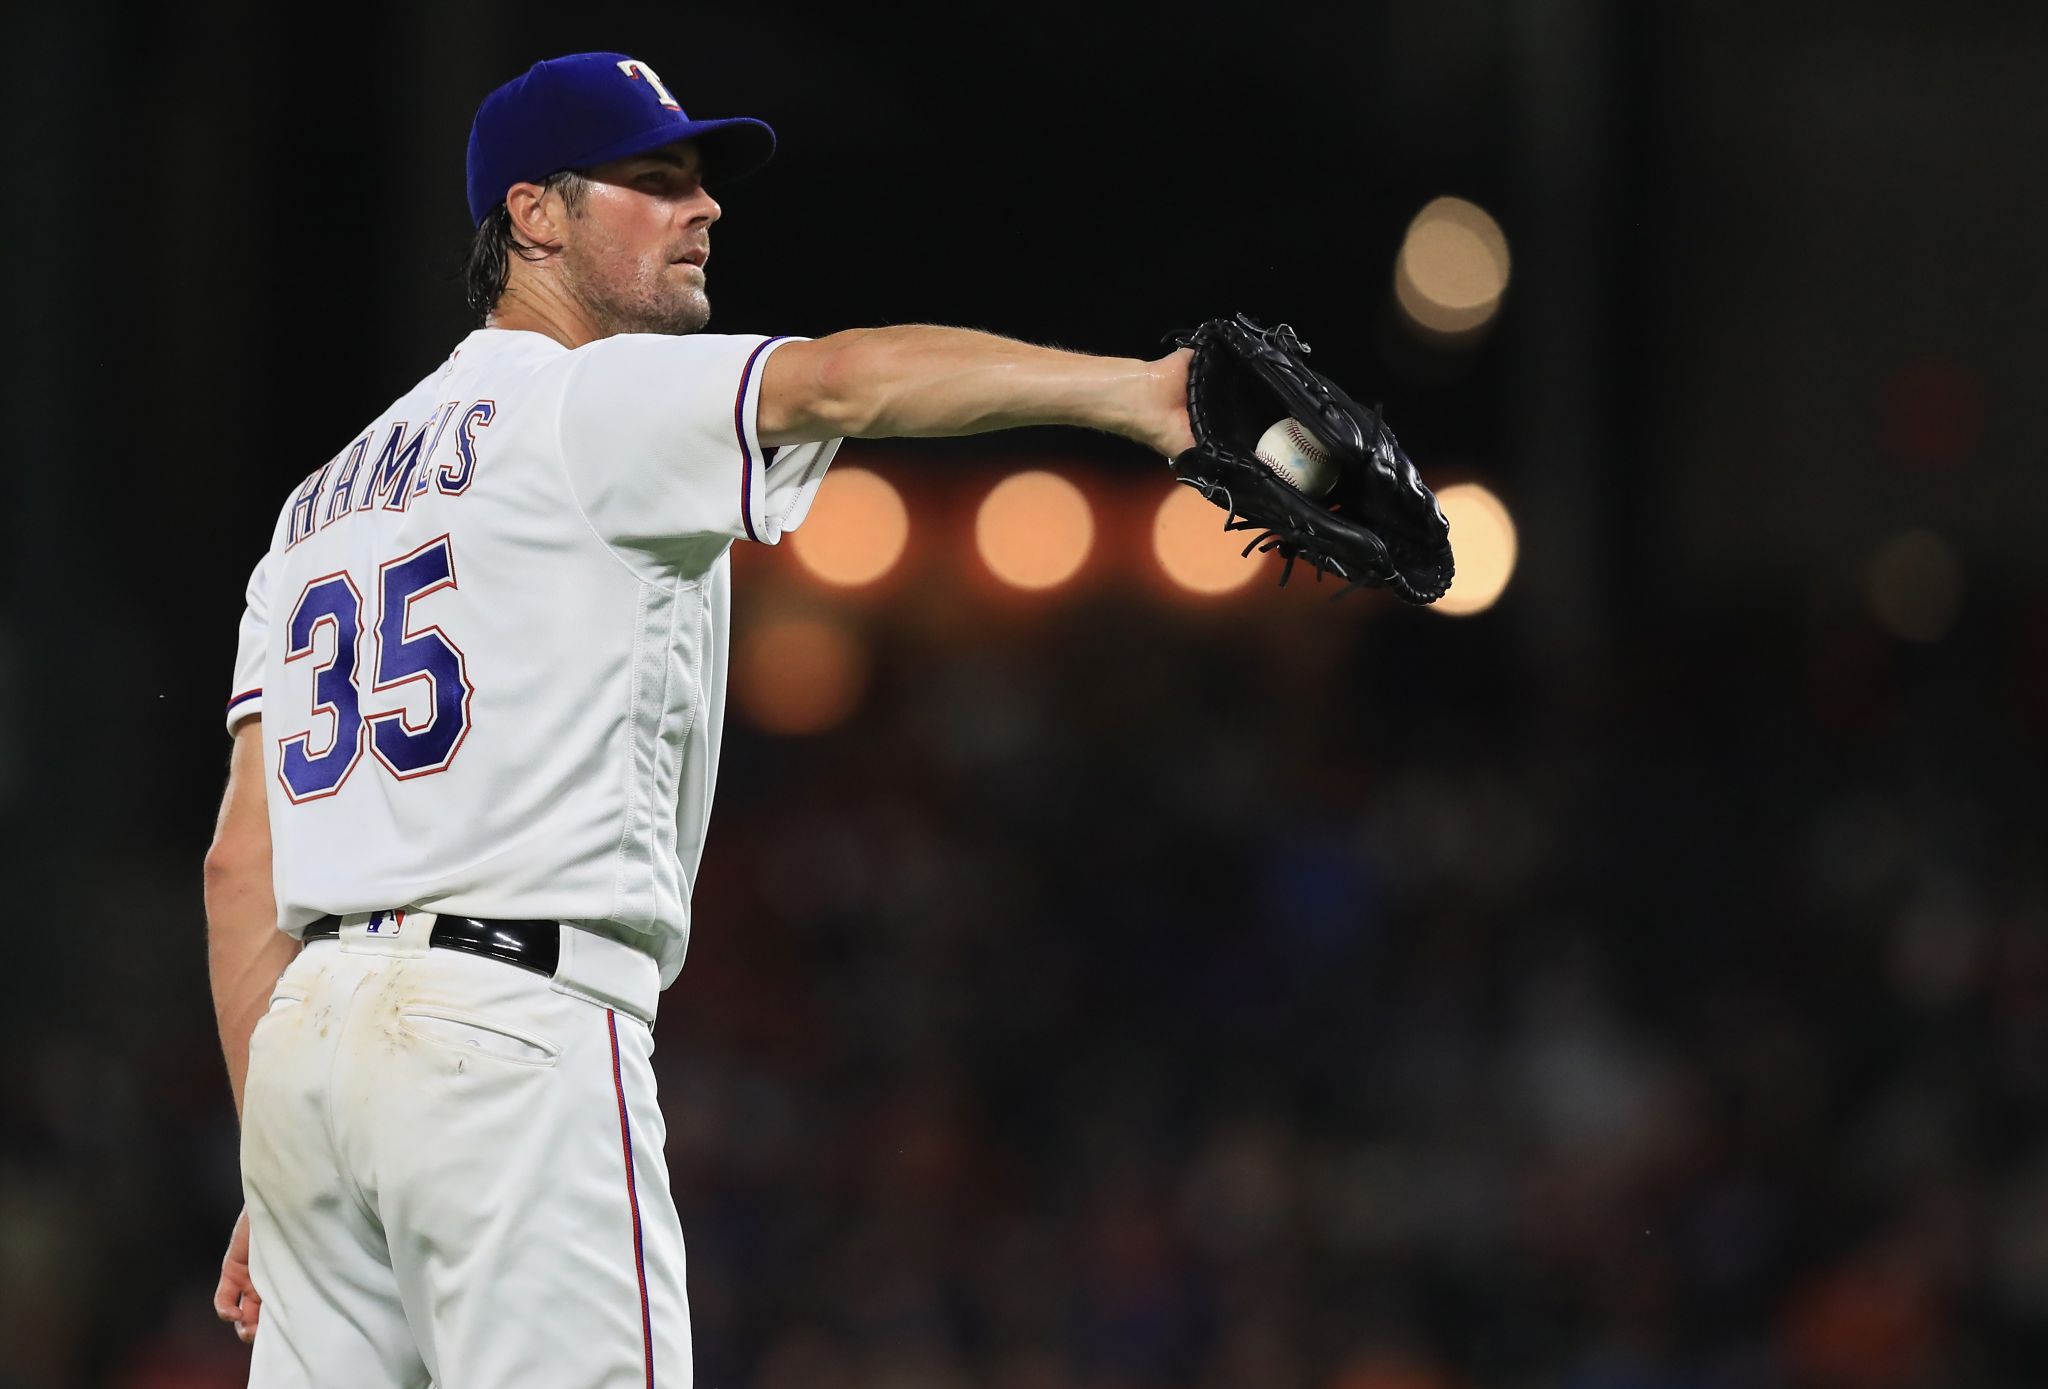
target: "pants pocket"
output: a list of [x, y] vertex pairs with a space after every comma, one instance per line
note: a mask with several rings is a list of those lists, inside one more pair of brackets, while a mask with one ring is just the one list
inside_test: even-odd
[[256, 1021], [250, 1035], [250, 1045], [253, 1049], [258, 1040], [281, 1023], [296, 1017], [306, 1002], [302, 994], [280, 989], [271, 996], [265, 1011]]
[[416, 1039], [457, 1050], [465, 1054], [480, 1054], [511, 1063], [542, 1068], [555, 1065], [561, 1049], [549, 1040], [490, 1019], [449, 1011], [413, 1006], [400, 1015], [400, 1029]]

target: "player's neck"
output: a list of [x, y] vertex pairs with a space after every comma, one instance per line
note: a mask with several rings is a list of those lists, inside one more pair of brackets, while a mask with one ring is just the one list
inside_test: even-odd
[[576, 304], [549, 284], [520, 277], [508, 285], [497, 306], [486, 318], [485, 326], [496, 329], [536, 332], [552, 338], [571, 350], [605, 336], [580, 310]]

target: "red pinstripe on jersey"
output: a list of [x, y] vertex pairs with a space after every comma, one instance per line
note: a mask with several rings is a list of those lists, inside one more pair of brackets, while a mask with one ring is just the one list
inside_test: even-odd
[[651, 1319], [644, 1258], [644, 1247], [627, 1106], [624, 1090], [615, 1011], [606, 1009], [629, 1204], [632, 1217], [634, 1253], [641, 1308], [646, 1389], [654, 1389], [655, 1382]]

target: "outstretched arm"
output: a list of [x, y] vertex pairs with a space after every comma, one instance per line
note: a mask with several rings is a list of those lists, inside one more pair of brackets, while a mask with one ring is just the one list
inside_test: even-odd
[[847, 331], [778, 348], [764, 366], [757, 427], [761, 443], [780, 446], [836, 437], [919, 437], [965, 435], [1025, 425], [1062, 424], [1092, 428], [1127, 437], [1171, 458], [1194, 444], [1186, 416], [1187, 350], [1152, 361], [1095, 356], [1041, 347], [974, 330], [921, 325]]

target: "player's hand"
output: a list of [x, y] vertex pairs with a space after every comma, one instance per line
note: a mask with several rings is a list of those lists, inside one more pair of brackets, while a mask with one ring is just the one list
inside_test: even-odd
[[1188, 375], [1193, 349], [1183, 348], [1151, 363], [1157, 395], [1149, 403], [1146, 437], [1140, 440], [1169, 460], [1175, 458], [1196, 445], [1188, 414]]
[[214, 1308], [220, 1320], [232, 1324], [239, 1339], [245, 1344], [253, 1342], [260, 1316], [261, 1300], [251, 1281], [249, 1262], [250, 1231], [248, 1210], [245, 1205], [234, 1227], [222, 1265], [222, 1273], [214, 1295]]

